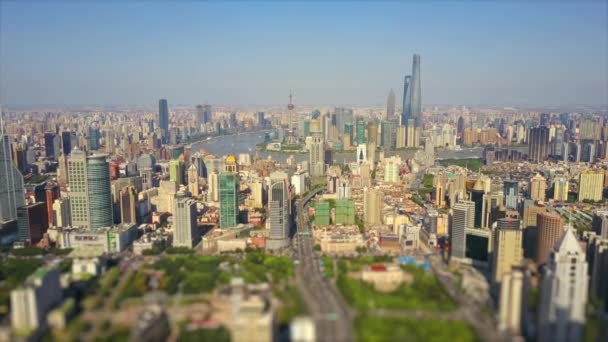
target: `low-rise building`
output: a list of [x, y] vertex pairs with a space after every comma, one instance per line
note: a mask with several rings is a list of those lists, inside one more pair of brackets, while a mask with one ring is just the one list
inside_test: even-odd
[[411, 283], [413, 280], [413, 276], [405, 272], [397, 265], [372, 265], [361, 272], [361, 280], [368, 283], [372, 284], [376, 290], [386, 292], [395, 291], [402, 283]]
[[123, 251], [137, 238], [138, 230], [136, 224], [124, 224], [110, 227], [100, 228], [92, 230], [77, 228], [64, 228], [59, 231], [57, 239], [58, 243], [62, 248], [85, 249], [96, 251], [98, 256], [104, 253], [115, 253]]

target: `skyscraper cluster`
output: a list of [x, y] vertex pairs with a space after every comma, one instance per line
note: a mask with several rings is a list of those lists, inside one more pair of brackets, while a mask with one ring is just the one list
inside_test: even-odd
[[421, 117], [422, 113], [420, 75], [420, 55], [414, 53], [412, 67], [412, 74], [404, 77], [403, 108], [401, 119], [401, 126], [404, 133], [398, 134], [397, 140], [404, 139], [405, 141], [405, 146], [412, 147], [416, 147], [420, 145]]

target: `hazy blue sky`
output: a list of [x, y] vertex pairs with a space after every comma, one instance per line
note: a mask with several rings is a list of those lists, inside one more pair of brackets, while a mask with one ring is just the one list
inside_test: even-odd
[[119, 1], [79, 3], [75, 1], [49, 3], [32, 1], [8, 2], [1, 0], [0, 5], [0, 100], [6, 104], [155, 104], [158, 98], [167, 98], [170, 104], [277, 104], [285, 102], [291, 88], [297, 104], [383, 104], [389, 89], [394, 88], [400, 102], [403, 76], [411, 71], [412, 53], [421, 53], [421, 67], [423, 104], [501, 104], [524, 105], [603, 104], [608, 103], [608, 26], [606, 1], [585, 1], [578, 3], [542, 1], [534, 6], [522, 1], [511, 1], [506, 4], [476, 2], [384, 3], [348, 2], [258, 3], [175, 2], [148, 1], [124, 4]]

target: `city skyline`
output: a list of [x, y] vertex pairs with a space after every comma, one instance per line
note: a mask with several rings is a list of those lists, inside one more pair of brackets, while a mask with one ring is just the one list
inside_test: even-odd
[[[421, 64], [423, 104], [449, 104], [527, 106], [603, 105], [608, 102], [608, 37], [606, 31], [606, 2], [591, 2], [525, 6], [521, 3], [503, 4], [471, 4], [464, 6], [448, 3], [418, 4], [384, 3], [372, 6], [364, 3], [350, 4], [347, 10], [338, 4], [256, 4], [255, 8], [245, 4], [200, 3], [146, 4], [89, 3], [78, 6], [62, 2], [52, 4], [3, 2], [1, 6], [0, 55], [0, 100], [5, 106], [32, 105], [142, 105], [164, 98], [175, 104], [278, 104], [286, 102], [285, 93], [292, 88], [298, 105], [315, 105], [319, 104], [384, 105], [389, 89], [403, 89], [403, 76], [410, 73], [411, 55], [417, 52], [425, 62]], [[154, 25], [161, 17], [167, 23], [161, 27]], [[582, 17], [587, 25], [577, 24]]]

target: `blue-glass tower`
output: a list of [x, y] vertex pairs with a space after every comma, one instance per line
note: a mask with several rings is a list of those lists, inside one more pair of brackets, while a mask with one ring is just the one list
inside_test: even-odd
[[413, 119], [416, 127], [421, 127], [421, 103], [420, 58], [419, 54], [414, 54], [413, 57], [412, 71], [411, 76], [405, 76], [404, 87], [403, 108], [401, 125], [407, 125], [408, 119]]
[[159, 102], [159, 127], [166, 133], [168, 132], [169, 124], [169, 113], [167, 101], [166, 99], [160, 99]]

